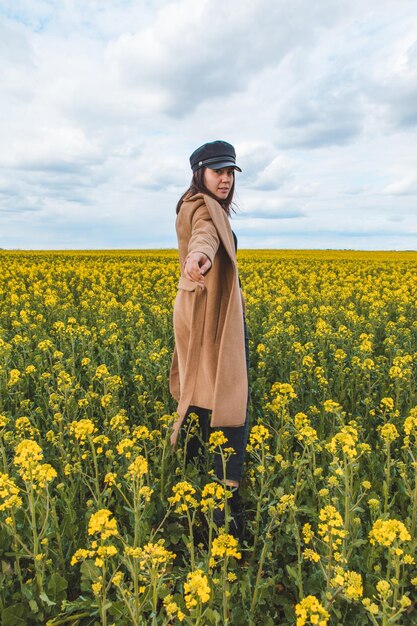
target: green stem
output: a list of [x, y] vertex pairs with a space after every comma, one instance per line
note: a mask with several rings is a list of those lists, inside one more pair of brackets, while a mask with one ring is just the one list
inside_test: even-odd
[[[344, 468], [345, 490], [345, 514], [344, 527], [345, 531], [349, 532], [350, 520], [350, 495], [349, 464], [347, 460], [345, 453], [344, 455]], [[344, 542], [346, 548], [347, 538], [345, 536]]]
[[106, 568], [104, 563], [102, 569], [102, 588], [100, 602], [100, 613], [102, 624], [102, 626], [107, 626], [107, 610], [106, 606], [107, 602], [106, 600], [107, 596], [105, 582], [106, 572]]
[[226, 555], [224, 560], [223, 567], [223, 625], [228, 626], [229, 622], [228, 596], [227, 570], [228, 559]]
[[[411, 526], [410, 530], [411, 538], [415, 536], [416, 523], [417, 515], [417, 472], [415, 472], [414, 490], [413, 497], [412, 511]], [[413, 460], [414, 462], [414, 458], [413, 456]]]
[[[254, 613], [258, 601], [258, 597], [261, 577], [264, 563], [265, 561], [267, 550], [269, 546], [269, 542], [266, 540], [264, 543], [261, 553], [258, 567], [257, 572], [251, 604], [250, 611], [250, 615], [251, 623], [254, 623]], [[266, 537], [270, 531], [270, 527], [266, 532]]]
[[297, 550], [297, 566], [298, 580], [297, 582], [300, 599], [304, 598], [303, 582], [302, 575], [302, 563], [301, 544], [301, 540], [298, 526], [294, 511], [291, 514], [293, 525], [295, 530], [295, 534]]
[[[189, 511], [187, 507], [187, 511], [186, 511], [189, 529], [189, 546], [190, 554], [191, 566], [191, 570], [194, 571], [195, 569], [195, 555], [194, 544], [193, 525], [193, 521], [191, 518]], [[193, 517], [194, 519], [194, 514]]]
[[390, 486], [391, 463], [390, 443], [387, 443], [387, 452], [386, 475], [386, 479], [384, 487], [384, 514], [386, 514], [388, 510], [388, 505]]
[[34, 496], [33, 486], [31, 481], [27, 481], [28, 494], [28, 498], [30, 517], [30, 523], [32, 532], [33, 544], [33, 553], [36, 575], [36, 580], [39, 591], [42, 592], [43, 590], [43, 583], [41, 574], [39, 570], [39, 564], [36, 558], [40, 552], [39, 549], [40, 546], [38, 533], [37, 531], [36, 516]]
[[95, 486], [96, 492], [95, 496], [96, 504], [101, 508], [101, 497], [98, 466], [97, 457], [95, 447], [91, 437], [88, 437], [89, 442], [92, 453], [93, 461], [95, 476]]

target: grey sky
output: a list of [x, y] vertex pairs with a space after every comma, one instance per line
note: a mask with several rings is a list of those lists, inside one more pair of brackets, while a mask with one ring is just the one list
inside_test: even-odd
[[190, 181], [189, 154], [203, 142], [221, 138], [234, 143], [243, 172], [237, 176], [237, 198], [239, 210], [232, 223], [241, 247], [417, 249], [417, 4], [412, 0], [370, 0], [339, 2], [332, 0], [229, 0], [223, 4], [212, 0], [130, 0], [2, 0], [0, 11], [0, 248], [123, 248], [175, 246], [175, 203]]

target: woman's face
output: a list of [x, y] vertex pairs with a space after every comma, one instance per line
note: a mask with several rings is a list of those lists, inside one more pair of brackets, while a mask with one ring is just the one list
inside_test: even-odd
[[234, 168], [230, 167], [227, 168], [215, 169], [206, 168], [204, 173], [203, 180], [204, 184], [208, 190], [220, 200], [225, 200], [229, 194], [234, 180]]

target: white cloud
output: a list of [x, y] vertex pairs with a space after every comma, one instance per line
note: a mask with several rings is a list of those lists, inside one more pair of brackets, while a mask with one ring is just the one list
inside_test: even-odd
[[336, 3], [330, 0], [282, 2], [235, 0], [220, 4], [210, 0], [168, 0], [155, 3], [148, 0], [95, 0], [57, 3], [46, 0], [5, 0], [0, 18], [0, 45], [4, 62], [0, 67], [0, 247], [74, 247], [175, 246], [175, 204], [191, 178], [188, 156], [200, 143], [222, 138], [234, 143], [243, 172], [237, 176], [237, 198], [241, 211], [235, 219], [240, 245], [298, 247], [417, 247], [415, 223], [417, 104], [417, 8], [406, 0], [394, 0]]
[[414, 175], [403, 178], [396, 182], [391, 183], [385, 187], [384, 192], [387, 194], [396, 196], [397, 195], [417, 195], [417, 176]]

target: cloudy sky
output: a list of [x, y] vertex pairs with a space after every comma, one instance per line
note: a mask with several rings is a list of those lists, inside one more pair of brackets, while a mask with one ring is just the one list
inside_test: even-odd
[[191, 179], [188, 157], [199, 144], [221, 138], [234, 144], [243, 173], [238, 175], [237, 192], [238, 212], [232, 223], [242, 248], [302, 248], [417, 249], [417, 3], [413, 0], [45, 0], [0, 0], [0, 248], [138, 248], [175, 246], [175, 204]]

